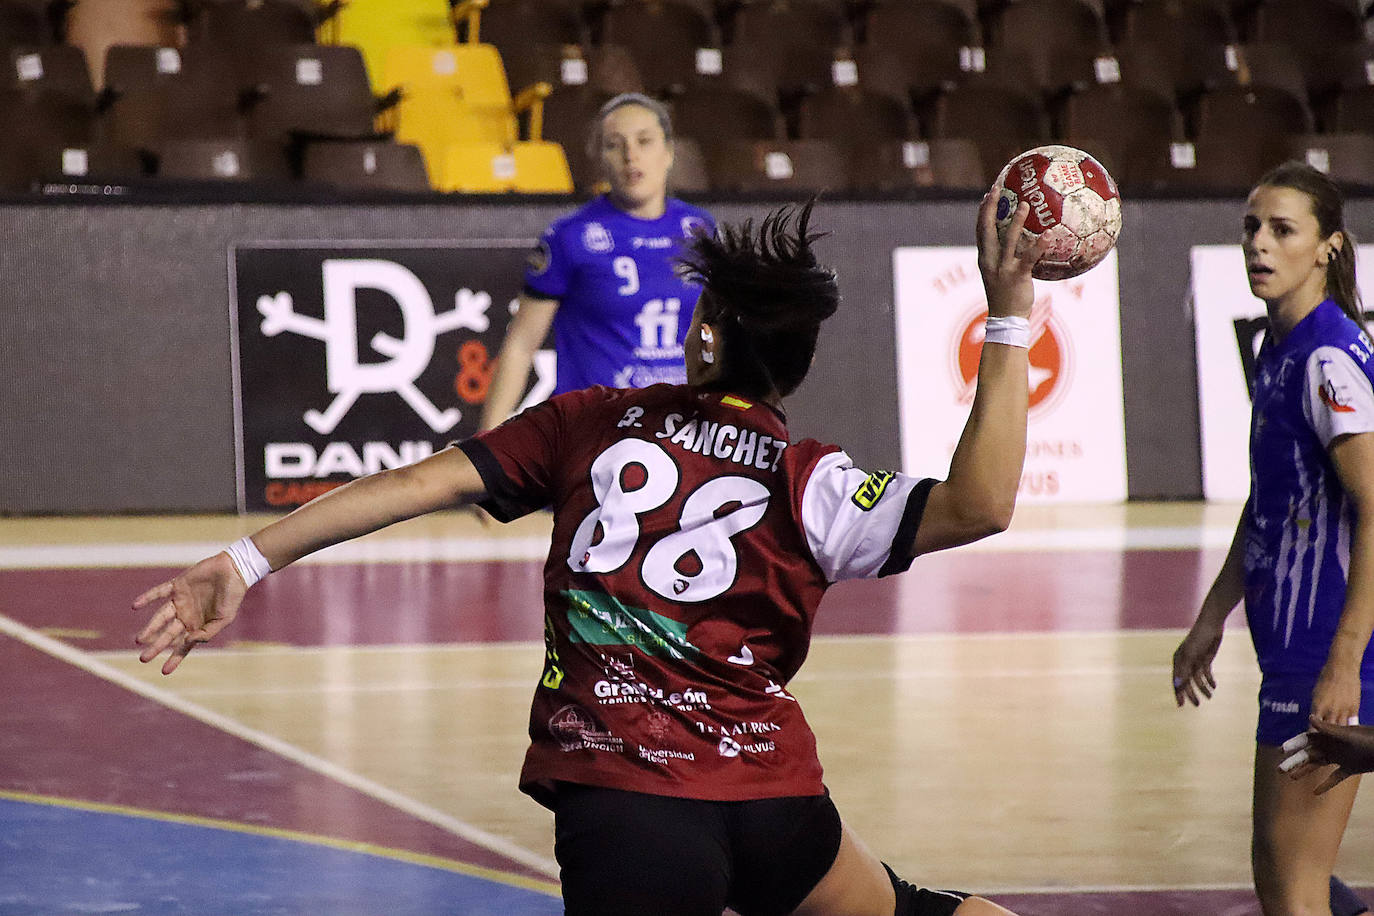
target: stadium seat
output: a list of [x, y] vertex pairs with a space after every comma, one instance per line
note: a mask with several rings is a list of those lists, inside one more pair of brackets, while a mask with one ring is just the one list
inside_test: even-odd
[[696, 70], [699, 49], [720, 49], [721, 38], [714, 22], [697, 7], [680, 0], [626, 0], [608, 7], [601, 21], [599, 40], [624, 46], [633, 57], [645, 86], [653, 92], [662, 93], [684, 86], [691, 81]]
[[731, 141], [717, 145], [708, 153], [713, 185], [717, 190], [740, 192], [764, 192], [784, 194], [791, 198], [801, 193], [842, 192], [848, 189], [850, 182], [845, 156], [836, 145], [824, 140], [765, 140], [761, 141]]
[[40, 93], [54, 100], [60, 100], [66, 103], [90, 108], [94, 106], [95, 97], [85, 56], [81, 49], [71, 45], [52, 45], [44, 47], [21, 49], [12, 49], [6, 54], [7, 64], [4, 73], [0, 75], [0, 88]]
[[1374, 84], [1362, 86], [1353, 86], [1342, 89], [1331, 102], [1326, 129], [1333, 132], [1351, 132], [1374, 133]]
[[106, 56], [103, 129], [107, 140], [120, 148], [146, 149], [165, 138], [225, 138], [242, 136], [244, 131], [237, 78], [229, 59], [203, 47], [171, 48], [116, 46], [109, 48]]
[[1245, 195], [1264, 173], [1282, 161], [1285, 155], [1273, 145], [1238, 145], [1229, 137], [1199, 139], [1176, 144], [1165, 157], [1145, 159], [1140, 161], [1139, 186], [1156, 192], [1195, 195], [1221, 195], [1232, 197]]
[[883, 0], [871, 8], [861, 23], [862, 40], [855, 53], [861, 82], [873, 81], [870, 87], [891, 95], [891, 88], [900, 85], [905, 96], [928, 97], [946, 83], [956, 80], [971, 66], [970, 51], [983, 45], [973, 0]]
[[852, 187], [858, 191], [895, 192], [919, 188], [972, 191], [985, 191], [991, 180], [984, 167], [976, 145], [972, 141], [960, 139], [883, 142], [869, 149], [865, 155], [850, 158]]
[[1288, 139], [1287, 157], [1307, 162], [1339, 183], [1374, 191], [1374, 132], [1369, 133], [1317, 134], [1293, 136]]
[[692, 86], [671, 100], [671, 109], [676, 135], [694, 138], [709, 155], [711, 146], [735, 140], [768, 140], [781, 139], [786, 136], [782, 117], [777, 108], [754, 94], [725, 86]]
[[1225, 69], [1225, 47], [1237, 45], [1239, 39], [1228, 9], [1222, 0], [1138, 0], [1125, 6], [1121, 40], [1118, 44], [1118, 54], [1122, 56], [1123, 48], [1133, 48], [1141, 66], [1147, 61], [1167, 74], [1175, 92], [1181, 95], [1191, 95], [1216, 82]]
[[73, 105], [38, 92], [13, 89], [0, 89], [0, 130], [4, 131], [6, 142], [0, 145], [0, 183], [12, 190], [26, 190], [28, 183], [60, 159], [60, 150], [70, 147], [89, 147], [95, 139], [92, 113], [89, 108]]
[[220, 181], [288, 181], [292, 177], [284, 152], [275, 144], [263, 141], [236, 139], [170, 139], [159, 142], [153, 150], [156, 161], [156, 175], [161, 178]]
[[0, 0], [0, 49], [40, 47], [54, 42], [50, 0]]
[[446, 147], [440, 176], [435, 185], [439, 190], [466, 193], [495, 193], [516, 191], [530, 193], [567, 193], [573, 190], [572, 178], [561, 146], [548, 140], [507, 144], [492, 142], [451, 143]]
[[1307, 107], [1284, 90], [1261, 86], [1246, 87], [1223, 87], [1204, 93], [1199, 99], [1195, 116], [1195, 138], [1198, 142], [1222, 146], [1230, 144], [1269, 158], [1280, 157], [1287, 137], [1313, 133], [1313, 119]]
[[576, 188], [584, 192], [592, 192], [600, 179], [598, 163], [589, 154], [588, 145], [595, 116], [600, 107], [614, 95], [591, 85], [558, 86], [545, 103], [542, 137], [559, 143], [565, 151]]
[[1323, 129], [1331, 122], [1332, 104], [1338, 95], [1347, 90], [1374, 86], [1374, 38], [1331, 46], [1319, 71], [1307, 73], [1310, 99]]
[[1358, 42], [1365, 38], [1365, 17], [1358, 0], [1262, 0], [1253, 7], [1250, 34], [1252, 40], [1281, 42], [1290, 48], [1303, 72], [1310, 87], [1317, 88], [1330, 84], [1329, 64], [1333, 47]]
[[1094, 60], [1110, 52], [1110, 45], [1100, 3], [1089, 0], [1019, 0], [1002, 9], [997, 15], [988, 44], [990, 54], [1014, 53], [1023, 58], [1032, 84], [1049, 93], [1061, 92], [1074, 85], [1091, 83], [1095, 79]]
[[83, 50], [90, 68], [91, 81], [98, 88], [104, 85], [104, 65], [107, 49], [117, 45], [172, 46], [178, 43], [177, 27], [178, 23], [177, 0], [80, 0], [67, 16], [67, 42]]
[[628, 50], [618, 45], [604, 44], [593, 46], [570, 44], [536, 44], [519, 46], [512, 52], [500, 51], [510, 84], [520, 86], [543, 82], [551, 84], [556, 92], [562, 87], [589, 86], [599, 91], [613, 95], [625, 92], [643, 91], [644, 87], [636, 65]]
[[422, 192], [431, 189], [423, 157], [414, 145], [371, 140], [341, 141], [311, 141], [305, 147], [302, 160], [302, 177], [305, 181], [326, 184], [348, 189], [406, 191]]
[[730, 19], [728, 43], [759, 61], [770, 70], [779, 89], [785, 96], [794, 96], [831, 83], [831, 66], [835, 48], [852, 46], [853, 42], [850, 25], [838, 8], [827, 4], [774, 0], [774, 2], [745, 4], [738, 9]]
[[704, 193], [712, 190], [708, 162], [704, 151], [699, 143], [693, 138], [679, 135], [674, 139], [674, 161], [669, 177], [670, 190], [674, 193]]
[[505, 58], [519, 48], [534, 44], [560, 45], [569, 44], [580, 45], [590, 42], [590, 33], [582, 15], [582, 0], [494, 0], [487, 7], [477, 10], [475, 18], [460, 16], [457, 23], [459, 41], [466, 42], [478, 41], [495, 45]]
[[457, 23], [467, 18], [460, 11], [469, 7], [467, 1], [452, 9], [443, 0], [350, 0], [337, 14], [324, 23], [319, 31], [319, 40], [324, 43], [355, 46], [362, 52], [373, 85], [382, 89], [389, 52], [395, 47], [440, 47], [452, 45], [455, 41]]
[[190, 43], [207, 43], [236, 57], [250, 57], [263, 47], [274, 44], [294, 45], [314, 42], [320, 13], [312, 0], [199, 0], [190, 4], [191, 16], [187, 28]]
[[915, 118], [910, 109], [885, 95], [856, 86], [840, 87], [832, 86], [803, 97], [799, 107], [796, 136], [802, 139], [829, 139], [861, 156], [866, 149], [889, 142], [915, 139], [917, 134]]
[[744, 46], [726, 45], [721, 51], [719, 58], [709, 55], [703, 57], [692, 79], [692, 87], [724, 87], [749, 93], [775, 108], [779, 108], [782, 94], [779, 85], [779, 78], [773, 62], [753, 53], [752, 49]]
[[1027, 148], [1049, 142], [1051, 121], [1039, 97], [986, 75], [962, 83], [941, 93], [935, 101], [927, 124], [930, 137], [936, 139], [968, 139], [975, 144], [986, 169], [993, 174], [1015, 154]]
[[[1184, 140], [1182, 116], [1170, 98], [1152, 89], [1121, 83], [1095, 85], [1073, 93], [1065, 100], [1061, 114], [1059, 134], [1071, 145], [1088, 150], [1099, 157], [1122, 186], [1132, 187], [1142, 180], [1136, 173], [1142, 160], [1161, 161], [1167, 156], [1170, 144]], [[1148, 161], [1143, 168], [1148, 172]]]
[[248, 113], [248, 136], [285, 143], [296, 133], [341, 137], [366, 137], [374, 133], [373, 123], [376, 105], [361, 54], [356, 48], [310, 45], [275, 45], [264, 47], [247, 70], [240, 69], [240, 75], [253, 86], [253, 101]]

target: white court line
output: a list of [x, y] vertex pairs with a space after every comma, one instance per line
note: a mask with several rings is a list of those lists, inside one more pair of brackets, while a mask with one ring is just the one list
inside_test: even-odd
[[0, 614], [0, 632], [95, 676], [255, 745], [319, 774], [549, 877], [557, 879], [559, 871], [556, 862], [523, 848], [300, 748], [180, 697], [170, 691], [144, 683], [75, 648], [45, 636], [10, 618]]
[[[1011, 530], [960, 548], [964, 551], [999, 553], [1195, 549], [1226, 549], [1231, 543], [1235, 527], [1117, 527]], [[493, 537], [365, 538], [336, 545], [296, 562], [309, 564], [518, 561], [537, 561], [545, 559], [550, 543], [546, 537]], [[193, 542], [8, 545], [0, 548], [0, 569], [143, 567], [187, 566], [226, 547], [224, 542]]]

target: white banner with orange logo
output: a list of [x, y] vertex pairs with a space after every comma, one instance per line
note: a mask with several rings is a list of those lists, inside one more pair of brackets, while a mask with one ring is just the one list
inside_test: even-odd
[[[1097, 267], [1070, 281], [1036, 282], [1036, 300], [1032, 317], [1029, 437], [1019, 498], [1029, 502], [1116, 502], [1127, 496], [1121, 369], [1117, 257], [1115, 251]], [[987, 309], [973, 247], [911, 247], [894, 251], [897, 350], [903, 465], [905, 473], [943, 478], [970, 410]]]

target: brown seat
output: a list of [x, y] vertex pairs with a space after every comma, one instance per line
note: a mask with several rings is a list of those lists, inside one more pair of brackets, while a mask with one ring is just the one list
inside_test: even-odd
[[191, 43], [203, 42], [239, 57], [251, 57], [258, 49], [271, 44], [299, 44], [315, 42], [315, 30], [320, 20], [319, 10], [311, 0], [199, 0], [191, 6], [192, 13], [188, 28]]
[[1328, 131], [1374, 133], [1374, 85], [1343, 88], [1332, 101], [1326, 126]]
[[626, 92], [643, 92], [644, 84], [634, 60], [627, 49], [619, 45], [603, 44], [592, 46], [573, 44], [536, 44], [523, 46], [511, 55], [501, 52], [511, 86], [526, 86], [545, 81], [555, 88], [589, 86], [600, 92], [614, 95]]
[[1094, 81], [1094, 60], [1111, 51], [1101, 5], [1090, 0], [1019, 0], [997, 13], [988, 45], [991, 53], [1011, 52], [1023, 58], [1028, 69], [1026, 75], [1037, 87], [1050, 92], [1058, 92], [1076, 84], [1086, 84]]
[[156, 175], [160, 178], [219, 181], [289, 181], [292, 177], [285, 155], [278, 145], [264, 141], [237, 139], [161, 140], [154, 150], [156, 161]]
[[806, 96], [801, 100], [797, 125], [797, 136], [802, 139], [828, 139], [846, 147], [857, 147], [856, 153], [888, 142], [915, 139], [917, 135], [916, 120], [909, 107], [888, 96], [857, 86], [842, 87], [832, 86]]
[[893, 86], [900, 84], [904, 95], [928, 96], [950, 81], [957, 80], [968, 67], [967, 50], [982, 45], [981, 31], [972, 0], [883, 0], [872, 7], [861, 22], [862, 39], [855, 53], [861, 81], [872, 81], [871, 87], [891, 95]]
[[200, 46], [185, 49], [117, 46], [108, 50], [105, 69], [108, 104], [103, 126], [107, 140], [118, 147], [146, 150], [165, 138], [222, 138], [242, 136], [244, 130], [237, 77], [229, 57]]
[[44, 47], [11, 49], [5, 54], [7, 66], [0, 76], [0, 88], [39, 92], [53, 99], [60, 99], [77, 106], [94, 107], [95, 97], [85, 56], [81, 49], [71, 45], [51, 45]]
[[1287, 141], [1287, 157], [1304, 161], [1325, 173], [1336, 182], [1374, 191], [1374, 132], [1366, 133], [1316, 134], [1291, 136]]
[[48, 0], [0, 0], [0, 49], [20, 47], [39, 47], [53, 43], [55, 38]]
[[647, 89], [660, 93], [682, 87], [691, 81], [696, 71], [698, 50], [705, 48], [719, 49], [721, 42], [720, 35], [714, 22], [695, 6], [676, 0], [628, 0], [608, 8], [601, 22], [600, 41], [618, 44], [629, 50]]
[[1356, 0], [1263, 0], [1253, 7], [1250, 32], [1252, 40], [1281, 42], [1290, 49], [1302, 71], [1310, 88], [1317, 91], [1331, 86], [1334, 81], [1330, 66], [1333, 59], [1332, 48], [1362, 41], [1365, 37], [1365, 14]]
[[770, 68], [780, 92], [792, 96], [829, 84], [835, 48], [852, 46], [852, 31], [848, 22], [837, 7], [822, 3], [774, 0], [774, 2], [747, 4], [739, 8], [730, 20], [728, 43]]
[[309, 142], [305, 147], [302, 160], [302, 176], [304, 180], [350, 189], [407, 191], [422, 192], [431, 188], [423, 156], [417, 146], [378, 140], [330, 141]]
[[1312, 115], [1303, 103], [1284, 90], [1266, 86], [1236, 87], [1220, 87], [1203, 94], [1196, 108], [1194, 134], [1198, 140], [1233, 143], [1247, 148], [1272, 151], [1287, 136], [1311, 133], [1314, 128]]
[[782, 116], [775, 106], [751, 93], [725, 86], [692, 86], [673, 99], [671, 104], [675, 133], [681, 136], [694, 138], [709, 154], [713, 146], [736, 140], [776, 140], [785, 136]]
[[1138, 182], [1136, 171], [1141, 160], [1158, 160], [1167, 156], [1170, 144], [1184, 139], [1182, 116], [1170, 98], [1154, 90], [1123, 83], [1093, 85], [1073, 93], [1065, 100], [1061, 115], [1059, 132], [1068, 144], [1093, 152], [1106, 165], [1120, 184], [1130, 187]]
[[29, 183], [51, 168], [54, 161], [60, 162], [60, 150], [70, 147], [89, 147], [95, 139], [93, 115], [88, 107], [72, 105], [66, 100], [36, 90], [0, 89], [0, 130], [4, 133], [5, 141], [0, 147], [0, 183], [11, 190], [26, 190]]
[[1244, 145], [1237, 146], [1232, 138], [1218, 137], [1197, 140], [1175, 145], [1166, 156], [1141, 161], [1138, 186], [1162, 193], [1217, 194], [1232, 197], [1243, 197], [1265, 172], [1284, 161], [1284, 153], [1275, 145], [1258, 146]]
[[938, 139], [917, 141], [889, 141], [877, 144], [863, 155], [850, 158], [852, 186], [855, 190], [889, 192], [923, 188], [974, 191], [985, 191], [991, 182], [976, 145], [972, 141], [961, 139]]
[[709, 154], [713, 185], [718, 190], [740, 192], [779, 192], [793, 198], [800, 193], [841, 192], [849, 189], [850, 181], [845, 156], [837, 145], [825, 140], [767, 140], [751, 141], [737, 140], [716, 145]]
[[1118, 55], [1124, 56], [1124, 48], [1132, 48], [1138, 58], [1137, 67], [1152, 66], [1166, 73], [1174, 91], [1182, 95], [1193, 94], [1218, 81], [1225, 69], [1225, 47], [1238, 43], [1236, 27], [1223, 0], [1137, 0], [1126, 6]]
[[[495, 45], [505, 58], [520, 48], [535, 44], [557, 45], [586, 43], [591, 39], [588, 26], [583, 17], [582, 0], [493, 0], [477, 17], [477, 36], [470, 35], [466, 16], [458, 20], [458, 41], [481, 41]], [[526, 85], [516, 80], [516, 85]]]
[[362, 55], [356, 47], [308, 45], [270, 45], [263, 48], [246, 69], [240, 68], [240, 76], [253, 87], [253, 102], [248, 114], [248, 136], [285, 143], [293, 134], [304, 134], [361, 138], [374, 134], [373, 122], [376, 104]]
[[674, 162], [669, 178], [670, 186], [674, 192], [689, 193], [702, 193], [712, 190], [708, 161], [702, 146], [694, 138], [678, 135], [674, 142]]
[[544, 103], [542, 137], [558, 143], [563, 147], [575, 186], [580, 191], [591, 192], [600, 178], [598, 164], [588, 149], [594, 120], [599, 108], [614, 95], [589, 84], [558, 86]]
[[1011, 157], [1028, 148], [1047, 143], [1051, 136], [1049, 117], [1039, 97], [993, 78], [984, 76], [967, 80], [941, 93], [935, 101], [928, 124], [930, 137], [940, 139], [965, 138], [974, 143], [986, 168], [995, 174]]

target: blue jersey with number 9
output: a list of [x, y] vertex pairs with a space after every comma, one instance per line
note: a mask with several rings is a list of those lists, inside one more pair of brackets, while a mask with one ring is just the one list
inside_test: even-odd
[[693, 234], [714, 232], [714, 221], [706, 211], [669, 197], [663, 216], [650, 220], [632, 217], [603, 197], [598, 197], [573, 213], [552, 223], [531, 254], [524, 281], [527, 295], [560, 302], [553, 326], [557, 359], [556, 394], [596, 385], [624, 388], [684, 382], [683, 342], [700, 289], [679, 279], [673, 263]]

